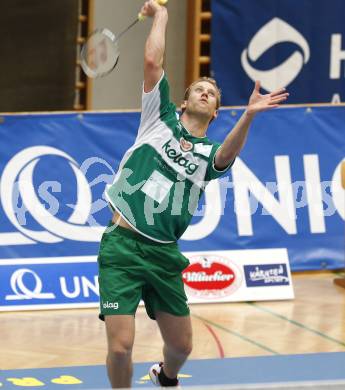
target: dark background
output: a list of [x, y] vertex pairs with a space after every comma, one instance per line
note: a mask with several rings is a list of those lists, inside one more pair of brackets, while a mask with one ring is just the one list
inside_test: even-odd
[[0, 112], [29, 111], [64, 110], [74, 109], [75, 89], [76, 46], [78, 22], [78, 0], [1, 0], [0, 25], [0, 51], [1, 55], [0, 66]]

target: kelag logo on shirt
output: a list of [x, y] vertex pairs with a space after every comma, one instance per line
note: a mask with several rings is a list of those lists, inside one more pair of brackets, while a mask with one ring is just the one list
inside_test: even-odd
[[185, 167], [185, 170], [188, 175], [193, 175], [197, 169], [199, 165], [197, 164], [191, 163], [188, 159], [183, 156], [181, 152], [177, 152], [171, 145], [171, 139], [165, 143], [162, 147], [162, 148], [165, 152], [168, 158], [182, 167]]
[[286, 264], [264, 264], [262, 265], [245, 265], [244, 268], [245, 278], [247, 287], [277, 286], [290, 284]]

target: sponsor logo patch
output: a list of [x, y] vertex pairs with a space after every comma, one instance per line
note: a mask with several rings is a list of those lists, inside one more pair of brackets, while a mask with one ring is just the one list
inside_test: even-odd
[[284, 285], [289, 285], [290, 283], [287, 268], [285, 264], [265, 264], [263, 265], [245, 265], [244, 268], [245, 278], [247, 287], [277, 286]]
[[165, 143], [162, 147], [162, 148], [165, 152], [166, 156], [172, 161], [180, 166], [185, 168], [185, 172], [189, 175], [193, 175], [199, 166], [200, 165], [191, 162], [185, 157], [184, 157], [182, 153], [175, 150], [171, 145], [171, 139]]
[[180, 147], [182, 151], [187, 152], [193, 149], [193, 144], [190, 142], [186, 140], [182, 137], [180, 139]]
[[109, 308], [117, 310], [119, 307], [119, 303], [117, 302], [111, 302], [107, 301], [103, 303], [102, 302], [103, 309], [107, 309]]
[[186, 290], [191, 295], [200, 298], [216, 299], [230, 295], [240, 287], [242, 280], [242, 276], [237, 266], [228, 259], [217, 255], [212, 255], [202, 256], [201, 255], [191, 257], [190, 260], [191, 264], [183, 271], [182, 275]]

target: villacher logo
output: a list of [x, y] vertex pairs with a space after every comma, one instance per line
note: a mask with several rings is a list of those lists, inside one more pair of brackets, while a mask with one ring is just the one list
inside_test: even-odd
[[192, 296], [200, 298], [213, 299], [217, 299], [231, 295], [235, 291], [240, 287], [242, 280], [242, 275], [238, 268], [228, 259], [224, 257], [216, 255], [209, 255], [205, 256], [199, 255], [190, 257], [191, 264], [184, 270], [182, 274], [187, 293]]

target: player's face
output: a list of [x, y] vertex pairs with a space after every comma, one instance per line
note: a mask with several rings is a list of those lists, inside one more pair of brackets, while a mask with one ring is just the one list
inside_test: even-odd
[[187, 106], [187, 110], [192, 112], [197, 113], [208, 115], [211, 119], [215, 114], [217, 106], [217, 102], [218, 92], [214, 86], [210, 83], [206, 81], [200, 81], [192, 86], [191, 89], [186, 106]]

